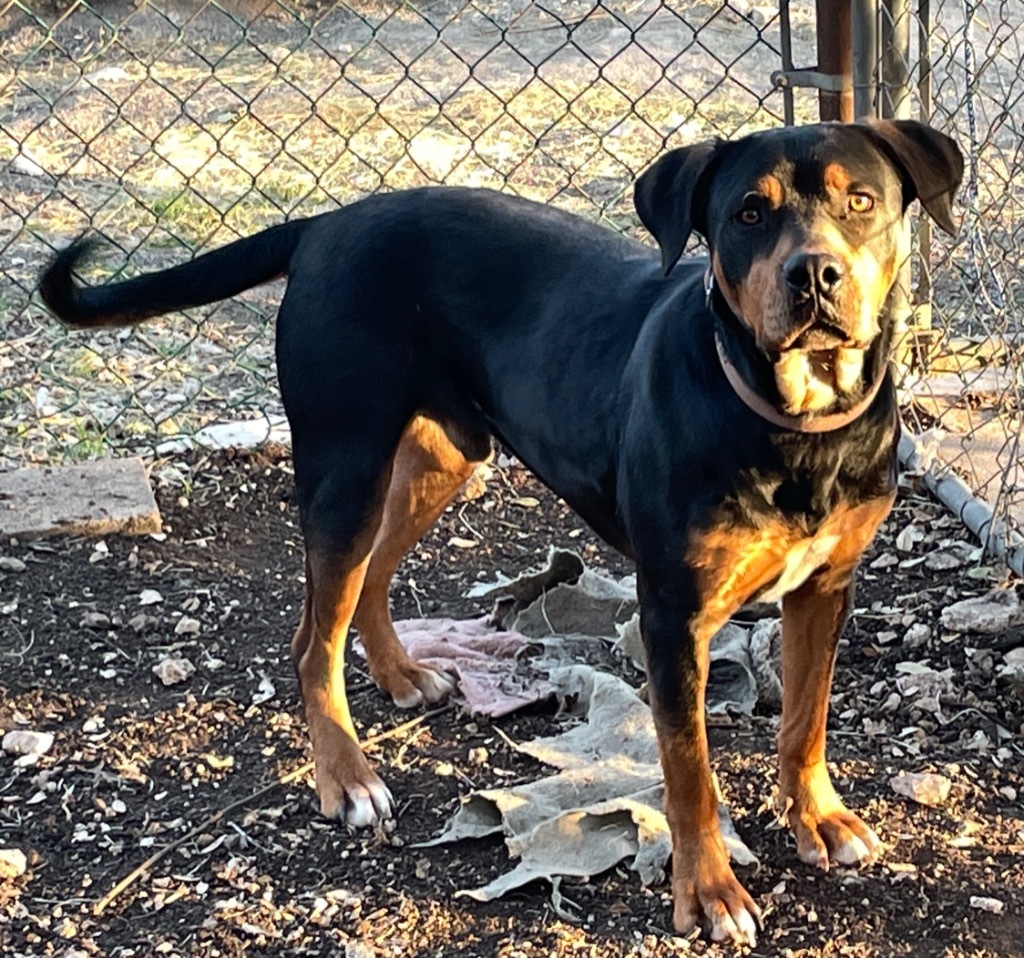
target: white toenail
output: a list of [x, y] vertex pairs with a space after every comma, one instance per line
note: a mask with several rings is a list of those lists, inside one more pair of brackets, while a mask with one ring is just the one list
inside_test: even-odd
[[345, 817], [346, 822], [355, 827], [365, 827], [374, 823], [377, 819], [372, 800], [365, 788], [359, 787], [358, 792], [354, 791], [349, 795]]
[[756, 923], [751, 915], [744, 909], [740, 914], [737, 920], [737, 925], [746, 942], [752, 946], [756, 944]]
[[835, 861], [844, 865], [855, 865], [871, 856], [867, 847], [861, 839], [856, 836], [851, 836], [848, 840], [837, 846], [834, 857]]

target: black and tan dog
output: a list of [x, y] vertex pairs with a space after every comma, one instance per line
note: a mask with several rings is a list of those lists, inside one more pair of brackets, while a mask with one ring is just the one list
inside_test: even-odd
[[[42, 280], [41, 295], [55, 315], [75, 327], [117, 326], [227, 297], [286, 273], [289, 282], [277, 321], [279, 382], [292, 432], [297, 492], [307, 553], [305, 608], [292, 644], [315, 757], [318, 795], [324, 815], [363, 826], [392, 815], [392, 797], [360, 751], [346, 699], [342, 660], [350, 623], [360, 628], [375, 681], [402, 706], [437, 700], [452, 691], [449, 679], [410, 660], [395, 636], [388, 609], [388, 584], [403, 554], [433, 523], [498, 437], [601, 535], [637, 563], [651, 694], [665, 772], [667, 813], [673, 837], [674, 923], [681, 932], [702, 922], [715, 938], [753, 942], [758, 908], [732, 873], [717, 821], [703, 710], [710, 638], [746, 600], [762, 594], [782, 597], [784, 706], [778, 742], [780, 795], [802, 860], [823, 867], [871, 860], [879, 840], [834, 792], [825, 763], [826, 716], [837, 640], [849, 611], [856, 563], [893, 504], [897, 421], [885, 305], [897, 268], [900, 220], [915, 197], [944, 230], [954, 231], [949, 205], [963, 173], [960, 153], [950, 138], [913, 121], [772, 130], [732, 142], [707, 143], [669, 152], [638, 180], [635, 207], [660, 246], [661, 260], [648, 248], [564, 212], [488, 191], [438, 187], [371, 197], [324, 216], [282, 225], [166, 271], [105, 287], [83, 288], [71, 280], [84, 247], [75, 245], [56, 259]], [[711, 261], [678, 261], [692, 230], [706, 237]]]

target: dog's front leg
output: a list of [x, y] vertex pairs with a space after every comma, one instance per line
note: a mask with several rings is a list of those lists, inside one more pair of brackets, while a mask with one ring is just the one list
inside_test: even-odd
[[852, 604], [854, 567], [840, 571], [830, 570], [818, 574], [782, 600], [782, 628], [783, 718], [778, 736], [780, 805], [796, 838], [798, 855], [805, 862], [827, 870], [830, 862], [852, 866], [873, 859], [880, 843], [872, 830], [856, 815], [848, 810], [835, 792], [826, 766], [825, 752], [827, 715], [837, 643]]
[[692, 610], [645, 589], [640, 624], [646, 647], [651, 697], [665, 779], [665, 805], [673, 843], [672, 878], [675, 929], [683, 934], [699, 923], [708, 929], [713, 940], [729, 940], [754, 945], [759, 908], [733, 874], [718, 822], [716, 793], [710, 764], [704, 714], [705, 690], [709, 664], [710, 630], [699, 626]]

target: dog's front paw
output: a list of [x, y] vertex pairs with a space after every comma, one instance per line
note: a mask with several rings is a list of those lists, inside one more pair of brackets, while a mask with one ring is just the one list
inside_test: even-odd
[[688, 848], [683, 847], [673, 850], [673, 924], [678, 933], [685, 934], [698, 926], [708, 933], [713, 941], [730, 941], [736, 944], [754, 946], [761, 911], [734, 875], [721, 839], [698, 839]]
[[847, 809], [835, 792], [823, 763], [801, 770], [780, 788], [780, 800], [790, 828], [796, 840], [798, 857], [804, 862], [827, 871], [831, 864], [854, 866], [869, 863], [876, 858], [881, 848], [881, 842], [870, 827], [858, 816]]
[[327, 817], [355, 827], [365, 827], [375, 825], [393, 817], [394, 800], [389, 789], [371, 770], [365, 781], [355, 781], [346, 785], [333, 780], [322, 781], [318, 772], [317, 787], [322, 813]]
[[390, 791], [370, 766], [357, 742], [339, 726], [325, 721], [315, 721], [310, 726], [316, 769], [316, 788], [322, 814], [327, 818], [357, 827], [373, 826], [393, 817], [394, 800]]

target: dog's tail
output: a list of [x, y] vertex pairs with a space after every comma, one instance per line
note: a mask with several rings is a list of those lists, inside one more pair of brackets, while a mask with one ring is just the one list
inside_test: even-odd
[[134, 325], [152, 317], [229, 298], [245, 290], [286, 274], [292, 253], [310, 220], [296, 220], [273, 227], [255, 235], [235, 241], [184, 264], [117, 283], [94, 287], [79, 286], [73, 279], [74, 269], [97, 244], [95, 240], [80, 239], [55, 257], [42, 277], [39, 289], [41, 298], [52, 313], [68, 326], [76, 328], [111, 327]]

